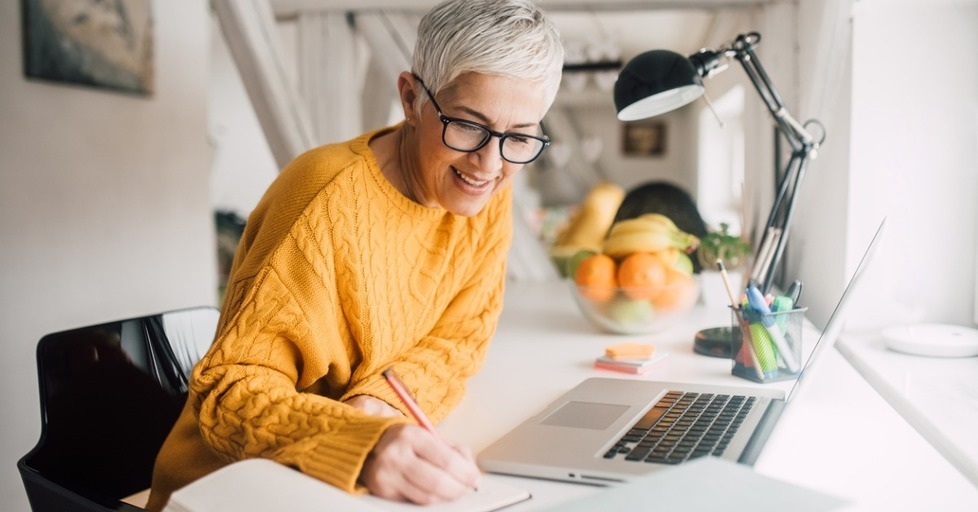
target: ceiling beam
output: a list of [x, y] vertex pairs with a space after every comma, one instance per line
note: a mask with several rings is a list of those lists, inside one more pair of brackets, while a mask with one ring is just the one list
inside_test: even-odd
[[316, 145], [312, 127], [302, 100], [284, 70], [286, 64], [281, 51], [272, 10], [266, 0], [212, 0], [211, 3], [228, 46], [276, 163], [282, 168], [300, 153]]
[[716, 49], [723, 45], [733, 42], [736, 36], [742, 29], [742, 27], [751, 25], [746, 17], [750, 14], [746, 11], [740, 10], [735, 12], [727, 11], [719, 11], [713, 14], [712, 19], [700, 38], [699, 48], [707, 48]]
[[[298, 63], [299, 89], [305, 106], [308, 110], [317, 142], [344, 140], [355, 137], [362, 132], [361, 114], [359, 104], [363, 101], [360, 95], [361, 87], [356, 50], [356, 34], [345, 13], [332, 11], [319, 12], [305, 11], [299, 16], [298, 31]], [[337, 80], [339, 75], [350, 79]]]
[[[719, 9], [755, 7], [768, 4], [789, 3], [796, 0], [609, 0], [605, 1], [565, 0], [539, 0], [539, 4], [545, 9], [553, 11], [581, 11], [585, 12], [602, 11], [655, 10]], [[270, 0], [277, 18], [292, 18], [301, 10], [358, 10], [389, 9], [411, 11], [422, 13], [439, 3], [439, 0]]]

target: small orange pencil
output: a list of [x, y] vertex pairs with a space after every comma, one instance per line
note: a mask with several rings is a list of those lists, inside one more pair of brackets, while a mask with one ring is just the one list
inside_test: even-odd
[[433, 425], [420, 408], [404, 384], [393, 369], [394, 368], [390, 368], [382, 372], [382, 375], [395, 393], [407, 408], [418, 424], [438, 439], [445, 442], [438, 433]]

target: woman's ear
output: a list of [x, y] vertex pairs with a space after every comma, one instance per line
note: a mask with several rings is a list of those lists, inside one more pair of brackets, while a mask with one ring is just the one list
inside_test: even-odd
[[414, 106], [417, 98], [418, 90], [417, 91], [418, 83], [411, 72], [405, 71], [398, 76], [397, 85], [401, 105], [406, 123], [414, 126], [417, 121], [418, 112], [416, 111]]

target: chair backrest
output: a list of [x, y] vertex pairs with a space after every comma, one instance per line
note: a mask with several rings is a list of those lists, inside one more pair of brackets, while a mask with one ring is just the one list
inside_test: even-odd
[[214, 307], [186, 309], [70, 330], [46, 335], [37, 344], [37, 358], [42, 426], [40, 440], [30, 452], [17, 462], [33, 512], [139, 510], [118, 500], [149, 487], [156, 455], [185, 402], [189, 372], [213, 341], [219, 314]]

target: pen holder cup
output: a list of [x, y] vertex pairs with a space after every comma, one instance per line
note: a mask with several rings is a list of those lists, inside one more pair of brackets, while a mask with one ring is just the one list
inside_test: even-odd
[[732, 367], [731, 374], [756, 382], [765, 383], [791, 379], [797, 377], [803, 367], [802, 340], [804, 317], [807, 308], [801, 308], [764, 314], [752, 310], [740, 308], [732, 311], [734, 332], [739, 332], [741, 336], [734, 336], [731, 347]]

